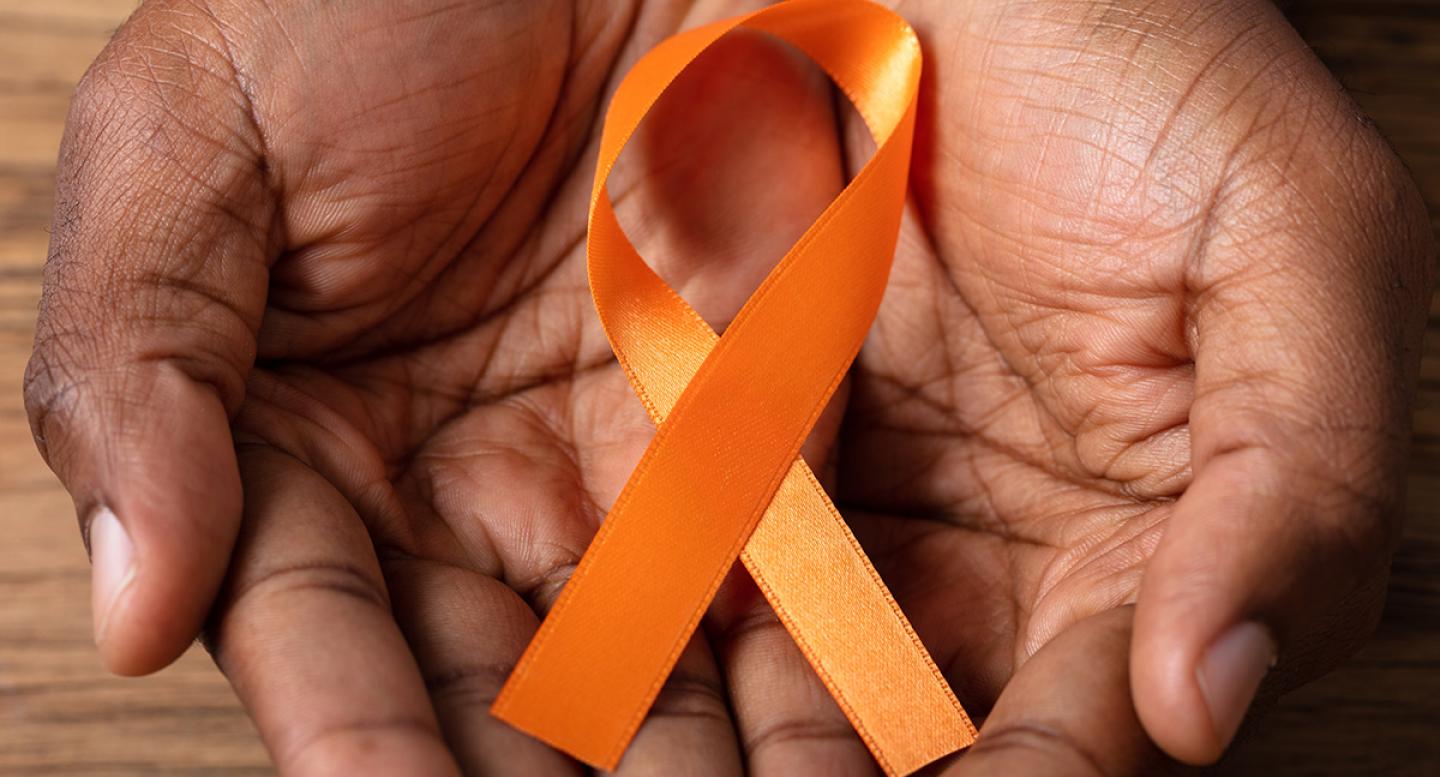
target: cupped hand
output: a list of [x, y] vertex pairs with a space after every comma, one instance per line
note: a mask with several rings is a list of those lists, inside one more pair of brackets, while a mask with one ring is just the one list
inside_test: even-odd
[[[603, 101], [631, 62], [668, 33], [750, 8], [741, 2], [241, 2], [151, 0], [122, 28], [80, 87], [63, 147], [54, 239], [26, 396], [40, 448], [74, 496], [95, 562], [96, 641], [109, 668], [133, 675], [164, 666], [202, 632], [285, 774], [567, 774], [581, 766], [489, 717], [488, 706], [653, 433], [597, 327], [584, 277], [584, 217]], [[1160, 754], [1205, 763], [1223, 752], [1273, 659], [1276, 687], [1302, 681], [1344, 657], [1374, 622], [1395, 529], [1401, 458], [1432, 249], [1418, 197], [1395, 159], [1275, 9], [1260, 0], [1060, 2], [899, 2], [928, 52], [908, 218], [884, 306], [854, 372], [805, 451], [964, 702], [989, 720], [955, 773], [1134, 773]], [[869, 147], [824, 78], [798, 54], [761, 36], [739, 34], [702, 58], [653, 113], [610, 184], [621, 219], [641, 252], [718, 329], [842, 185]], [[743, 572], [732, 576], [619, 769], [626, 774], [866, 774], [874, 763]]]

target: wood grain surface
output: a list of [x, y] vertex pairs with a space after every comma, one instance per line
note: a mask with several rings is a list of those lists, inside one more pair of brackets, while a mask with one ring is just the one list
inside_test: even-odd
[[[125, 681], [102, 673], [91, 642], [87, 566], [70, 502], [34, 451], [20, 398], [21, 376], [30, 347], [50, 215], [54, 159], [72, 86], [134, 4], [131, 0], [0, 0], [0, 775], [266, 775], [274, 773], [250, 723], [204, 652], [195, 648], [176, 665], [152, 677]], [[1352, 661], [1321, 681], [1288, 695], [1215, 773], [1245, 775], [1440, 775], [1440, 307], [1432, 306], [1410, 466], [1409, 524], [1397, 557], [1385, 618], [1374, 640]], [[1283, 4], [1295, 23], [1400, 151], [1422, 186], [1437, 225], [1440, 199], [1440, 0], [1299, 0]]]

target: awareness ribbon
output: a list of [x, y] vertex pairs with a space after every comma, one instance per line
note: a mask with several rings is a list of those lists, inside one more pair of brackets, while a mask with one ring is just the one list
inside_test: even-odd
[[[639, 61], [618, 86], [604, 123], [588, 221], [588, 267], [593, 300], [617, 358], [658, 430], [564, 589], [492, 706], [494, 715], [598, 768], [614, 769], [737, 556], [886, 773], [901, 776], [974, 741], [975, 728], [831, 501], [798, 453], [814, 423], [848, 370], [873, 320], [888, 278], [905, 200], [921, 64], [920, 44], [904, 19], [868, 0], [790, 0], [759, 11], [685, 31], [664, 41]], [[605, 185], [620, 152], [649, 109], [686, 66], [725, 33], [740, 26], [768, 33], [793, 45], [821, 65], [852, 101], [878, 144], [871, 159], [771, 271], [721, 337], [640, 258], [616, 219]]]

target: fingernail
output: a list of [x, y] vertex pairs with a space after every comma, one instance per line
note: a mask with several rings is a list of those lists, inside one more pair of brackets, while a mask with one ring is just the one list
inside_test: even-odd
[[90, 543], [92, 566], [92, 607], [96, 644], [103, 644], [112, 611], [134, 578], [134, 548], [130, 537], [113, 512], [107, 508], [101, 508], [93, 518], [90, 527]]
[[1214, 729], [1223, 746], [1227, 746], [1234, 737], [1250, 706], [1260, 683], [1276, 660], [1276, 646], [1267, 628], [1255, 622], [1245, 622], [1233, 627], [1212, 644], [1197, 667], [1197, 680], [1209, 710]]

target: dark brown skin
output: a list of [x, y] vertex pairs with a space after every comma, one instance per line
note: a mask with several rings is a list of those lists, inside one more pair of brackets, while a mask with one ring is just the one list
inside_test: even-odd
[[[591, 308], [583, 268], [584, 214], [602, 105], [627, 66], [676, 29], [755, 7], [751, 2], [151, 0], [121, 30], [80, 86], [64, 143], [54, 238], [26, 396], [38, 444], [75, 498], [84, 530], [106, 508], [123, 528], [95, 534], [97, 640], [106, 666], [128, 676], [160, 669], [203, 632], [285, 775], [574, 774], [581, 766], [489, 717], [487, 707], [653, 432], [612, 358]], [[1203, 764], [1224, 752], [1255, 685], [1206, 673], [1204, 656], [1243, 623], [1249, 667], [1279, 653], [1270, 684], [1282, 690], [1333, 666], [1370, 633], [1395, 538], [1410, 393], [1434, 254], [1422, 206], [1402, 166], [1277, 11], [1261, 0], [917, 0], [896, 4], [925, 42], [927, 63], [908, 217], [885, 301], [865, 350], [806, 451], [964, 703], [985, 721], [981, 741], [946, 774], [1136, 774], [1167, 756]], [[870, 151], [862, 129], [804, 58], [761, 36], [740, 34], [701, 59], [652, 117], [611, 186], [641, 254], [719, 328]], [[752, 586], [735, 574], [621, 765], [621, 774], [869, 775], [876, 766]], [[112, 568], [128, 536], [133, 574]]]

